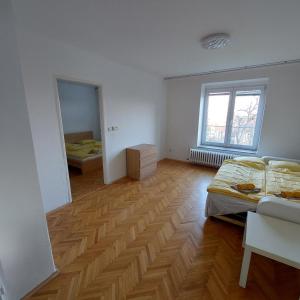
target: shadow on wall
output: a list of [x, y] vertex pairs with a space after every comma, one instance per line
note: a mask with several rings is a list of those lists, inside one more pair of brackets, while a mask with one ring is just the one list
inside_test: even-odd
[[[126, 170], [126, 149], [124, 149], [120, 151], [115, 153], [115, 154], [112, 158], [111, 156], [110, 165], [112, 168], [114, 170], [121, 165], [123, 165], [124, 170]], [[122, 175], [125, 176], [127, 175], [126, 171], [125, 174]], [[114, 174], [111, 175], [114, 176]], [[114, 178], [113, 176], [112, 178]]]

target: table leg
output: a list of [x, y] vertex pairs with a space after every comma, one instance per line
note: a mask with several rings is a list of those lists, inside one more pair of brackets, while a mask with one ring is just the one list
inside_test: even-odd
[[251, 257], [251, 251], [245, 244], [244, 253], [241, 270], [240, 277], [239, 285], [244, 288], [246, 287], [247, 280], [249, 268]]
[[247, 224], [246, 222], [244, 230], [242, 243], [242, 247], [245, 248], [246, 233], [247, 229]]

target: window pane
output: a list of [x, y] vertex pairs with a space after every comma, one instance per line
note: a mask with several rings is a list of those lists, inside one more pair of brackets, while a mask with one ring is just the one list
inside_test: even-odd
[[218, 143], [224, 143], [225, 139], [226, 123], [227, 118], [228, 106], [230, 95], [229, 93], [210, 93], [208, 97], [207, 119], [207, 123], [205, 137], [205, 142]]
[[259, 91], [237, 91], [235, 101], [231, 134], [230, 143], [235, 145], [248, 146], [252, 146], [254, 142], [254, 137], [258, 110], [261, 92]]

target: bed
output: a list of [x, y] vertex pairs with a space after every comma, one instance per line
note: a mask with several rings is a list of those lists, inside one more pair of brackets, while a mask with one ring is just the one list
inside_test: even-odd
[[[243, 225], [245, 216], [248, 211], [256, 211], [258, 202], [264, 197], [269, 195], [273, 195], [280, 192], [285, 187], [288, 189], [293, 189], [293, 185], [297, 189], [299, 189], [300, 183], [300, 172], [289, 172], [286, 175], [286, 169], [270, 169], [269, 165], [269, 161], [287, 161], [299, 163], [299, 160], [293, 160], [284, 158], [272, 157], [263, 157], [262, 159], [265, 164], [265, 169], [257, 170], [254, 168], [255, 178], [250, 174], [240, 174], [234, 170], [235, 174], [235, 180], [242, 182], [244, 176], [246, 182], [250, 180], [252, 182], [261, 187], [261, 193], [253, 196], [253, 199], [248, 199], [239, 193], [234, 191], [229, 191], [227, 194], [226, 191], [218, 192], [218, 189], [212, 189], [208, 188], [208, 196], [207, 194], [205, 213], [206, 217], [212, 216], [239, 225]], [[222, 170], [218, 172], [213, 182], [218, 181], [218, 176], [220, 181], [224, 180], [224, 167], [222, 164]], [[232, 174], [228, 174], [228, 179], [232, 178]], [[225, 164], [225, 172], [226, 170], [226, 162]], [[291, 180], [293, 184], [289, 184]], [[232, 170], [229, 169], [227, 173]]]
[[[93, 131], [85, 131], [87, 132], [70, 133], [64, 135], [66, 147], [67, 158], [67, 162], [69, 166], [77, 168], [81, 170], [82, 174], [95, 170], [102, 170], [102, 147], [101, 142], [95, 141], [93, 137]], [[79, 150], [83, 148], [85, 150], [90, 147], [91, 150], [84, 154], [80, 153], [80, 156], [77, 152], [79, 151], [72, 151], [70, 150], [72, 147]], [[91, 144], [93, 140], [94, 140], [94, 144], [97, 143], [97, 152], [93, 147], [89, 145], [88, 140]]]

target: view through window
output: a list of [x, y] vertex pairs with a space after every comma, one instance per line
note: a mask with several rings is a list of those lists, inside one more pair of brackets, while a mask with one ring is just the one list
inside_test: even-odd
[[245, 88], [237, 87], [230, 87], [232, 88], [218, 89], [210, 89], [206, 90], [202, 125], [202, 135], [201, 144], [225, 147], [230, 148], [241, 148], [253, 150], [257, 148], [260, 132], [263, 112], [264, 92], [264, 87], [249, 87]]

